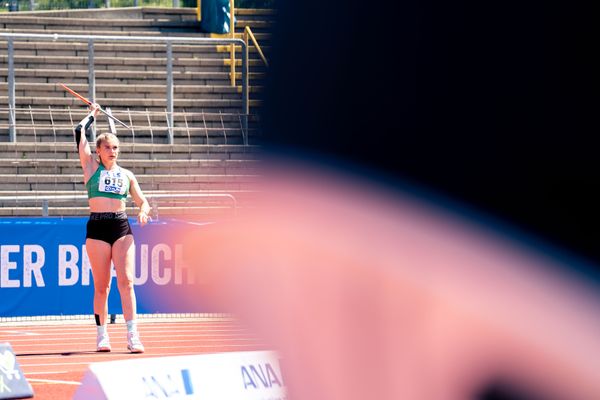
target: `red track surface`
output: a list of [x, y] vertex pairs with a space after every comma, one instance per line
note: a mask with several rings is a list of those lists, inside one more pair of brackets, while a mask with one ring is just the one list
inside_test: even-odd
[[130, 354], [126, 348], [126, 328], [123, 322], [108, 326], [112, 348], [110, 353], [95, 353], [96, 329], [93, 322], [69, 323], [49, 325], [6, 326], [0, 327], [0, 342], [9, 342], [12, 346], [22, 370], [33, 389], [37, 400], [52, 400], [71, 399], [78, 387], [90, 363], [136, 358], [187, 355], [207, 353], [260, 350], [267, 349], [264, 345], [236, 322], [228, 320], [192, 320], [180, 322], [164, 322], [142, 321], [138, 325], [141, 339], [147, 351], [142, 354]]

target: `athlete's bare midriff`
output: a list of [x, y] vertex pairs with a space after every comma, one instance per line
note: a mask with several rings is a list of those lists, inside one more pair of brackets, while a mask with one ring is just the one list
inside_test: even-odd
[[89, 200], [89, 204], [90, 212], [114, 212], [125, 211], [126, 207], [126, 203], [118, 199], [109, 198], [103, 197], [95, 197], [90, 199]]

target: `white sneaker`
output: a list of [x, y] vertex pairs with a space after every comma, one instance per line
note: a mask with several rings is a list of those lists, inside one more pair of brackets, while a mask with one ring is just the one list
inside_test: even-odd
[[128, 342], [127, 349], [132, 353], [143, 353], [145, 350], [143, 345], [140, 340], [138, 332], [129, 332], [127, 338]]
[[109, 352], [111, 351], [111, 347], [109, 338], [108, 334], [104, 334], [106, 335], [98, 335], [97, 338], [97, 352]]

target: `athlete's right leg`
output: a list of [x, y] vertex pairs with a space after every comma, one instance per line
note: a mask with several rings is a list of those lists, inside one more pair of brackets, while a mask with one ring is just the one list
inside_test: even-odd
[[108, 297], [110, 289], [111, 273], [111, 254], [112, 252], [111, 245], [103, 241], [89, 238], [86, 241], [86, 247], [92, 270], [94, 285], [94, 303], [93, 305], [96, 322], [98, 326], [98, 351], [110, 351], [110, 344], [108, 340], [108, 335], [106, 331], [106, 325], [108, 318]]
[[122, 302], [123, 313], [127, 324], [128, 336], [128, 349], [134, 353], [140, 353], [144, 352], [144, 347], [139, 337], [136, 320], [136, 301], [134, 289], [135, 251], [134, 239], [132, 234], [127, 234], [114, 242], [112, 247], [113, 253], [113, 260], [117, 277], [118, 288]]

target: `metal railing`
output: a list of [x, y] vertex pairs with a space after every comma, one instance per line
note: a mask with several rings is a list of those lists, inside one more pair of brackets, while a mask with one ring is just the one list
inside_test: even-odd
[[[184, 110], [173, 112], [170, 116], [167, 111], [133, 110], [128, 108], [117, 112], [111, 109], [112, 113], [128, 123], [131, 129], [126, 134], [110, 127], [111, 120], [107, 119], [109, 124], [108, 131], [118, 135], [122, 143], [130, 143], [134, 145], [148, 143], [153, 145], [169, 143], [171, 132], [173, 140], [177, 137], [178, 143], [190, 146], [194, 144], [222, 144], [226, 145], [237, 144], [250, 145], [250, 132], [257, 134], [258, 128], [244, 127], [244, 116], [249, 121], [255, 121], [256, 117], [251, 115], [245, 116], [238, 113], [206, 112], [192, 112]], [[28, 137], [27, 143], [48, 142], [58, 143], [63, 142], [72, 142], [74, 138], [74, 126], [84, 114], [80, 108], [62, 107], [33, 108], [30, 106], [26, 108], [16, 108], [0, 107], [0, 115], [12, 115], [18, 122], [16, 128], [22, 132], [28, 132]], [[12, 125], [7, 121], [0, 119], [0, 132], [8, 131]], [[168, 119], [171, 115], [179, 121], [172, 126]], [[91, 142], [95, 142], [95, 135], [92, 131]], [[41, 131], [35, 136], [36, 130]]]
[[[231, 86], [236, 86], [236, 74], [235, 55], [236, 51], [234, 42], [230, 46], [230, 60], [231, 58], [230, 72]], [[234, 0], [230, 0], [230, 24], [229, 28], [230, 38], [233, 39], [235, 38], [235, 9]]]
[[[146, 194], [145, 196], [148, 200], [152, 208], [152, 218], [157, 221], [159, 217], [159, 199], [215, 199], [226, 199], [230, 202], [233, 215], [237, 215], [237, 200], [234, 195], [227, 193], [170, 193], [168, 194]], [[52, 201], [58, 201], [87, 200], [89, 196], [73, 194], [74, 195], [36, 195], [14, 196], [0, 196], [0, 202], [12, 201], [16, 200], [21, 201], [38, 201], [42, 203], [41, 212], [41, 216], [45, 217], [49, 216], [49, 203]]]
[[247, 48], [249, 44], [249, 39], [251, 40], [253, 44], [256, 48], [262, 60], [266, 67], [270, 66], [269, 65], [265, 55], [264, 54], [250, 27], [249, 26], [245, 26], [243, 35], [243, 39], [246, 44]]
[[169, 118], [169, 143], [173, 145], [173, 117], [174, 113], [172, 51], [173, 43], [179, 44], [184, 43], [210, 46], [217, 45], [240, 45], [242, 50], [242, 105], [240, 114], [242, 119], [243, 130], [247, 130], [249, 110], [249, 91], [248, 48], [246, 44], [242, 39], [228, 38], [167, 37], [112, 36], [108, 35], [81, 35], [47, 34], [5, 33], [0, 33], [0, 38], [7, 40], [8, 58], [8, 105], [9, 111], [9, 137], [11, 142], [16, 142], [16, 120], [15, 116], [16, 104], [15, 92], [14, 41], [32, 39], [54, 41], [88, 41], [88, 79], [89, 91], [88, 96], [92, 102], [95, 98], [94, 44], [98, 42], [127, 42], [160, 43], [166, 44], [167, 71], [166, 69], [166, 86], [167, 114]]

